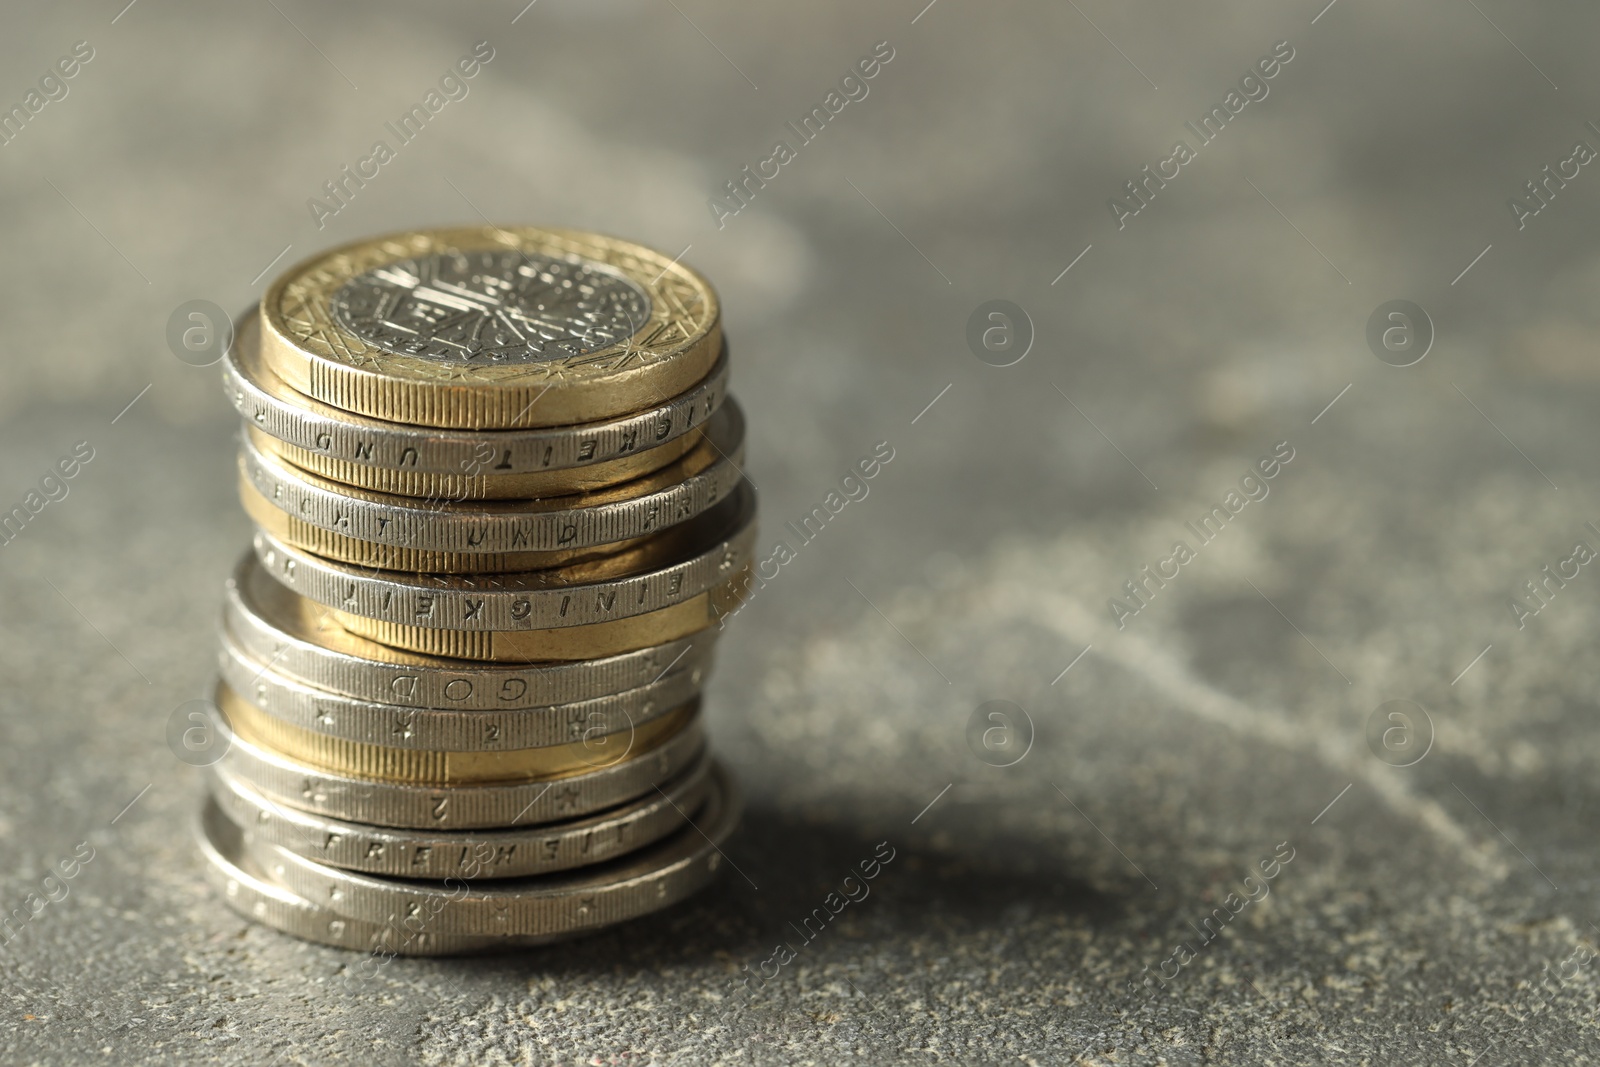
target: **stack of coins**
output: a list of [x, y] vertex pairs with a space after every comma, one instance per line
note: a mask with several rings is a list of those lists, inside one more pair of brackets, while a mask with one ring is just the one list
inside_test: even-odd
[[756, 500], [742, 473], [743, 416], [726, 393], [728, 365], [716, 295], [701, 277], [669, 257], [625, 241], [579, 232], [487, 227], [403, 233], [341, 247], [289, 269], [239, 323], [224, 365], [226, 391], [245, 423], [239, 453], [240, 495], [257, 533], [227, 587], [215, 719], [228, 747], [212, 767], [198, 833], [215, 882], [243, 914], [314, 941], [386, 953], [431, 955], [546, 942], [639, 916], [679, 901], [711, 879], [739, 813], [733, 783], [706, 753], [698, 702], [719, 628], [749, 587]]

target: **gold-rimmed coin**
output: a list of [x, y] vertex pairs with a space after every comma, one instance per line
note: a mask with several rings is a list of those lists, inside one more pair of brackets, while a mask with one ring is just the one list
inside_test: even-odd
[[661, 644], [712, 628], [738, 608], [751, 585], [748, 565], [727, 581], [702, 594], [655, 612], [593, 624], [550, 629], [507, 631], [474, 631], [430, 629], [363, 617], [334, 609], [333, 617], [345, 630], [383, 644], [419, 653], [468, 660], [521, 663], [588, 660]]
[[559, 551], [610, 544], [654, 533], [705, 512], [727, 497], [744, 477], [741, 467], [745, 434], [742, 413], [730, 397], [712, 417], [700, 442], [683, 457], [648, 475], [591, 493], [512, 501], [459, 501], [403, 497], [344, 486], [300, 469], [258, 449], [247, 436], [239, 443], [239, 475], [275, 508], [321, 529], [385, 545], [437, 552], [498, 553]]
[[315, 688], [366, 702], [421, 708], [503, 711], [532, 710], [598, 699], [658, 683], [672, 670], [690, 671], [696, 685], [712, 660], [716, 634], [714, 630], [613, 657], [565, 663], [504, 664], [476, 663], [417, 654], [383, 645], [345, 630], [326, 608], [294, 592], [265, 573], [253, 552], [246, 552], [227, 583], [223, 615], [225, 638], [272, 670]]
[[499, 751], [424, 750], [395, 748], [354, 741], [306, 730], [257, 709], [222, 682], [216, 687], [216, 703], [233, 735], [251, 744], [317, 770], [342, 777], [422, 786], [500, 785], [559, 779], [590, 772], [646, 755], [683, 730], [698, 712], [698, 699], [647, 722], [617, 732], [549, 746]]
[[656, 448], [636, 452], [611, 460], [567, 469], [517, 474], [450, 474], [372, 466], [335, 457], [283, 442], [251, 425], [246, 428], [252, 443], [261, 451], [270, 453], [294, 466], [334, 482], [382, 493], [420, 498], [459, 500], [504, 500], [556, 496], [603, 489], [654, 472], [689, 452], [701, 440], [698, 428]]
[[459, 476], [549, 473], [611, 462], [651, 450], [697, 431], [720, 406], [727, 392], [729, 360], [725, 350], [710, 373], [689, 389], [639, 412], [613, 419], [564, 426], [507, 430], [473, 430], [415, 426], [357, 415], [323, 403], [294, 390], [261, 362], [259, 307], [252, 307], [237, 323], [234, 343], [222, 359], [224, 391], [246, 424], [299, 449], [358, 466]]
[[487, 631], [548, 629], [592, 624], [658, 611], [716, 587], [752, 561], [755, 538], [753, 490], [741, 485], [728, 499], [695, 519], [673, 526], [645, 542], [600, 559], [540, 570], [464, 575], [382, 573], [338, 563], [292, 547], [259, 530], [254, 537], [257, 558], [275, 579], [320, 603], [356, 615], [430, 629]]
[[652, 684], [590, 700], [538, 708], [448, 710], [361, 701], [302, 684], [240, 649], [226, 633], [218, 658], [221, 680], [258, 710], [308, 731], [386, 747], [422, 750], [516, 750], [588, 740], [640, 726], [683, 705], [700, 694], [701, 671], [673, 669]]
[[617, 551], [626, 550], [649, 539], [649, 535], [626, 539], [612, 544], [536, 552], [459, 552], [420, 550], [401, 545], [383, 544], [324, 529], [274, 506], [254, 485], [241, 475], [238, 486], [242, 508], [257, 526], [283, 543], [338, 562], [386, 571], [451, 575], [545, 569], [604, 558]]
[[[349, 821], [381, 826], [450, 829], [499, 829], [558, 821], [593, 813], [634, 799], [665, 783], [694, 763], [705, 744], [698, 716], [647, 755], [553, 780], [444, 787], [401, 783], [339, 775], [291, 759], [241, 735], [233, 734], [219, 763], [276, 803]], [[230, 736], [219, 712], [213, 707], [207, 714], [208, 724], [222, 736]]]
[[317, 255], [291, 268], [270, 287], [261, 305], [262, 359], [283, 380], [304, 394], [347, 411], [397, 422], [464, 429], [554, 426], [604, 419], [647, 408], [687, 389], [711, 371], [721, 347], [720, 311], [715, 293], [703, 277], [664, 254], [617, 238], [568, 230], [486, 226], [406, 232], [359, 241]]

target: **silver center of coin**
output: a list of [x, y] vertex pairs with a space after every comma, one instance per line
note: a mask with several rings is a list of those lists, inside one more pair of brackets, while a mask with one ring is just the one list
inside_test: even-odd
[[511, 364], [556, 360], [604, 349], [628, 338], [644, 325], [652, 311], [650, 297], [631, 281], [585, 263], [507, 250], [481, 250], [437, 254], [388, 264], [353, 278], [334, 295], [332, 309], [336, 322], [366, 343], [392, 353], [454, 363]]

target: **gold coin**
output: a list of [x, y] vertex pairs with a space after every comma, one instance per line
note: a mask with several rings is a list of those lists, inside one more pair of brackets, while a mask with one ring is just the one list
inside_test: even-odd
[[472, 574], [545, 569], [602, 559], [650, 540], [653, 534], [604, 545], [551, 551], [490, 553], [434, 551], [387, 545], [326, 530], [275, 507], [241, 471], [239, 479], [239, 492], [243, 509], [258, 526], [287, 545], [336, 561], [383, 570], [435, 574]]
[[695, 429], [661, 446], [581, 467], [515, 474], [485, 475], [449, 474], [371, 466], [338, 458], [283, 442], [253, 426], [246, 428], [256, 448], [270, 453], [296, 467], [335, 482], [377, 492], [421, 498], [460, 500], [490, 500], [556, 496], [602, 489], [651, 473], [679, 459], [701, 441], [701, 430]]
[[599, 420], [638, 411], [688, 389], [710, 371], [721, 349], [720, 309], [714, 291], [700, 275], [663, 254], [619, 239], [576, 231], [486, 226], [409, 232], [360, 241], [311, 257], [276, 279], [261, 303], [261, 354], [266, 365], [297, 391], [347, 411], [413, 425], [481, 429], [555, 426]]
[[594, 771], [645, 755], [681, 731], [698, 713], [698, 699], [640, 725], [624, 730], [557, 745], [499, 751], [438, 751], [401, 749], [354, 741], [306, 730], [275, 717], [245, 700], [224, 683], [218, 682], [215, 699], [231, 730], [246, 742], [323, 771], [341, 776], [418, 785], [475, 785], [517, 783], [561, 778]]
[[646, 614], [594, 624], [550, 629], [515, 631], [469, 631], [429, 629], [372, 619], [333, 609], [332, 616], [346, 631], [379, 643], [417, 653], [469, 660], [522, 663], [587, 660], [640, 649], [685, 637], [717, 625], [723, 617], [736, 609], [751, 585], [748, 566], [716, 588], [672, 606]]

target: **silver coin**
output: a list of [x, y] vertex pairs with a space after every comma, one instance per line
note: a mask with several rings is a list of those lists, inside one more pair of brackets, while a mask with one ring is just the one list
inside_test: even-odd
[[327, 611], [266, 575], [252, 551], [244, 556], [226, 585], [223, 616], [225, 634], [245, 654], [272, 667], [274, 672], [316, 688], [370, 703], [460, 711], [532, 709], [574, 703], [652, 685], [670, 671], [688, 671], [701, 676], [711, 665], [717, 631], [713, 629], [647, 649], [589, 661], [535, 665], [472, 664], [397, 650], [344, 631]]
[[686, 813], [699, 807], [709, 786], [710, 757], [704, 754], [688, 771], [634, 802], [583, 819], [531, 828], [441, 834], [423, 830], [387, 829], [333, 819], [278, 805], [225, 770], [211, 770], [211, 796], [234, 823], [247, 828], [251, 837], [334, 867], [373, 874], [422, 879], [442, 879], [448, 877], [514, 878], [558, 871], [610, 860], [651, 843], [683, 827]]
[[701, 716], [695, 716], [681, 731], [651, 750], [594, 770], [552, 779], [511, 784], [439, 787], [386, 782], [334, 774], [300, 763], [231, 733], [219, 713], [210, 713], [211, 727], [231, 739], [219, 765], [276, 803], [346, 821], [389, 827], [440, 830], [510, 828], [572, 819], [637, 799], [681, 773], [696, 760], [704, 744]]
[[331, 310], [338, 323], [369, 345], [388, 352], [451, 363], [518, 364], [562, 360], [611, 347], [636, 334], [651, 317], [651, 298], [640, 286], [602, 264], [576, 257], [562, 258], [515, 250], [484, 249], [447, 251], [383, 264], [351, 279], [331, 299]]
[[396, 927], [350, 919], [311, 903], [269, 878], [244, 848], [241, 830], [208, 798], [196, 823], [196, 836], [205, 864], [205, 875], [227, 904], [243, 917], [305, 940], [339, 948], [372, 953], [378, 962], [390, 956], [437, 956], [471, 954], [531, 947], [567, 939], [563, 937], [506, 937], [439, 934], [402, 923]]
[[[701, 514], [728, 497], [740, 482], [745, 428], [741, 411], [730, 396], [706, 425], [706, 440], [682, 458], [653, 473], [615, 487], [583, 494], [526, 501], [425, 501], [345, 487], [301, 470], [256, 448], [247, 435], [240, 438], [240, 475], [276, 508], [317, 528], [379, 544], [428, 551], [481, 553], [547, 551], [613, 543], [657, 532]], [[717, 453], [706, 466], [704, 448]]]
[[[499, 631], [549, 629], [605, 622], [654, 612], [688, 600], [726, 581], [750, 561], [755, 543], [754, 492], [740, 485], [733, 496], [707, 513], [664, 532], [610, 560], [532, 571], [471, 575], [407, 575], [334, 562], [288, 545], [259, 529], [253, 544], [264, 569], [280, 582], [311, 600], [354, 615], [428, 629]], [[619, 568], [628, 572], [618, 577], [607, 576]]]
[[544, 935], [576, 932], [632, 919], [677, 903], [708, 883], [723, 863], [719, 845], [731, 835], [739, 818], [738, 795], [727, 773], [717, 766], [712, 773], [712, 785], [702, 809], [689, 815], [691, 824], [655, 844], [603, 864], [565, 873], [495, 881], [448, 878], [441, 882], [390, 879], [333, 868], [264, 841], [252, 841], [246, 827], [246, 848], [275, 880], [298, 894], [349, 917], [389, 926], [419, 917], [428, 932], [457, 935]]
[[259, 359], [259, 315], [254, 307], [236, 323], [237, 341], [222, 360], [224, 388], [236, 411], [250, 423], [273, 437], [303, 449], [351, 463], [401, 470], [465, 476], [521, 474], [573, 468], [613, 460], [670, 442], [706, 422], [725, 398], [730, 364], [725, 352], [708, 376], [691, 389], [637, 414], [601, 422], [536, 430], [472, 431], [408, 426], [349, 413], [303, 395], [276, 377]]
[[333, 737], [391, 748], [457, 751], [497, 751], [557, 745], [618, 733], [641, 726], [693, 699], [700, 692], [701, 670], [674, 668], [647, 686], [586, 701], [537, 708], [465, 710], [438, 710], [358, 700], [312, 687], [276, 671], [272, 666], [249, 655], [224, 633], [219, 656], [219, 672], [226, 685], [261, 711], [301, 729]]

